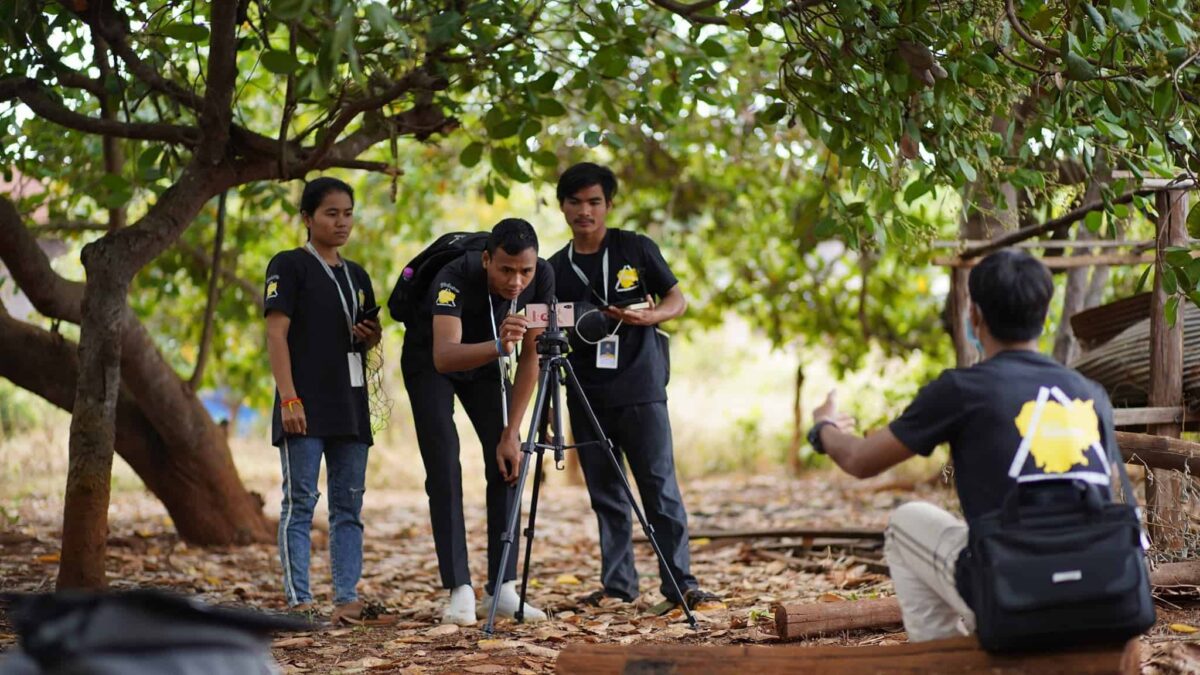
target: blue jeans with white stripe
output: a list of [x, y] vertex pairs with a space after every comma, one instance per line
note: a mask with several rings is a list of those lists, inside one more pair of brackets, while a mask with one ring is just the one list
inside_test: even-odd
[[360, 516], [364, 491], [368, 446], [356, 440], [299, 436], [286, 436], [280, 448], [283, 482], [283, 493], [278, 538], [284, 581], [284, 590], [289, 606], [313, 602], [309, 587], [309, 565], [311, 545], [311, 526], [314, 510], [319, 497], [318, 482], [322, 455], [326, 460], [329, 516], [329, 541], [335, 604], [343, 604], [357, 600], [356, 587], [361, 575], [363, 526]]

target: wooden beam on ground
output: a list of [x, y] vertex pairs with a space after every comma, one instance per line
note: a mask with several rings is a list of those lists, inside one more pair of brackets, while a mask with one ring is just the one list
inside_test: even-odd
[[[1177, 312], [1175, 326], [1167, 325], [1166, 308], [1169, 296], [1164, 287], [1165, 251], [1167, 247], [1183, 245], [1187, 240], [1186, 222], [1188, 207], [1188, 193], [1179, 189], [1157, 193], [1156, 197], [1157, 223], [1154, 291], [1152, 295], [1150, 334], [1151, 342], [1149, 407], [1174, 407], [1183, 405], [1183, 334], [1184, 312]], [[1183, 536], [1189, 521], [1182, 505], [1183, 477], [1155, 470], [1152, 480], [1146, 482], [1146, 495], [1149, 536], [1158, 549], [1164, 552], [1177, 552], [1183, 548]], [[1179, 439], [1182, 432], [1182, 423], [1153, 424], [1148, 430], [1151, 434]]]
[[1117, 431], [1115, 435], [1123, 457], [1127, 463], [1143, 464], [1151, 469], [1189, 472], [1194, 475], [1200, 475], [1200, 443], [1161, 436]]
[[[1118, 266], [1149, 264], [1155, 263], [1153, 254], [1140, 254], [1110, 253], [1101, 254], [1070, 256], [1047, 256], [1039, 258], [1050, 270], [1058, 270], [1099, 265]], [[978, 264], [982, 258], [943, 257], [934, 257], [932, 262], [936, 265], [958, 269], [968, 269]]]
[[854, 601], [776, 604], [772, 607], [776, 625], [776, 632], [781, 641], [792, 641], [814, 636], [849, 630], [872, 628], [899, 627], [902, 623], [901, 610], [895, 597]]
[[577, 675], [622, 674], [685, 674], [741, 675], [748, 672], [763, 675], [798, 672], [836, 674], [915, 673], [1076, 675], [1136, 674], [1140, 667], [1140, 643], [1135, 638], [1123, 645], [1090, 647], [1066, 651], [997, 655], [984, 652], [973, 637], [883, 646], [833, 647], [767, 646], [751, 645], [729, 646], [703, 646], [668, 644], [617, 645], [573, 643], [561, 652], [556, 663], [556, 672]]
[[[782, 603], [773, 606], [777, 634], [781, 641], [792, 641], [849, 630], [870, 629], [893, 629], [902, 627], [900, 607], [895, 597], [881, 599], [837, 602]], [[1151, 584], [1156, 589], [1187, 587], [1200, 588], [1200, 561], [1161, 564], [1151, 572]]]
[[1113, 413], [1114, 425], [1118, 427], [1131, 426], [1142, 426], [1152, 424], [1181, 424], [1185, 423], [1186, 408], [1182, 406], [1173, 407], [1165, 406], [1161, 407], [1129, 408], [1114, 408]]
[[[780, 528], [778, 529], [725, 530], [693, 530], [689, 532], [689, 539], [755, 539], [778, 538], [811, 538], [851, 540], [857, 539], [866, 540], [883, 540], [885, 531], [877, 529], [832, 529], [810, 528]], [[638, 543], [648, 542], [643, 534], [634, 537], [634, 541]]]

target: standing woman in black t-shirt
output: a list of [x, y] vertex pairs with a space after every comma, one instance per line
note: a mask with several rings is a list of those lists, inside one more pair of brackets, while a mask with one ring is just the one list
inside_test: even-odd
[[304, 247], [280, 252], [268, 264], [265, 292], [265, 310], [270, 363], [276, 386], [271, 440], [281, 451], [283, 493], [278, 540], [288, 606], [311, 615], [315, 610], [308, 582], [311, 520], [318, 497], [318, 478], [323, 455], [327, 470], [331, 565], [334, 593], [333, 622], [360, 618], [363, 609], [355, 591], [362, 569], [362, 523], [360, 518], [368, 452], [372, 443], [364, 365], [366, 352], [378, 344], [382, 335], [377, 320], [363, 318], [378, 313], [370, 278], [362, 267], [340, 256], [339, 250], [351, 236], [354, 200], [351, 187], [338, 179], [323, 177], [306, 184], [299, 208], [310, 239]]

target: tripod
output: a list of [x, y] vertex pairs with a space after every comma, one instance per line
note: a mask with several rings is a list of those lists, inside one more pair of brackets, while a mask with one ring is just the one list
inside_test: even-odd
[[[599, 445], [620, 479], [621, 486], [677, 596], [682, 600], [684, 596], [654, 536], [654, 528], [648, 522], [633, 495], [631, 487], [613, 451], [613, 444], [604, 433], [596, 416], [589, 403], [566, 355], [570, 350], [568, 338], [558, 325], [556, 300], [549, 304], [548, 328], [536, 340], [539, 363], [538, 387], [528, 435], [521, 447], [521, 458], [515, 496], [502, 538], [502, 550], [498, 570], [502, 578], [518, 534], [521, 500], [531, 460], [535, 452], [537, 459], [528, 525], [525, 531], [526, 545], [518, 608], [514, 616], [518, 622], [523, 622], [525, 601], [529, 577], [544, 452], [552, 449], [556, 465], [560, 467], [566, 448], [580, 449], [586, 445]], [[564, 382], [579, 399], [598, 440], [569, 446], [563, 443], [561, 404], [561, 388]], [[494, 581], [493, 597], [484, 633], [490, 636], [494, 631], [494, 622], [499, 600], [501, 580]], [[535, 442], [535, 434], [541, 429], [548, 401], [552, 403], [550, 420], [551, 443]], [[697, 626], [696, 619], [684, 600], [682, 607], [692, 628]]]

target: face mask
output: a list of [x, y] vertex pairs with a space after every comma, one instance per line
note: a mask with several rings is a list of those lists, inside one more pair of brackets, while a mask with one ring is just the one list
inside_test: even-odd
[[984, 348], [981, 342], [975, 333], [969, 316], [965, 316], [963, 320], [965, 330], [964, 332], [967, 340], [980, 354], [984, 354]]

